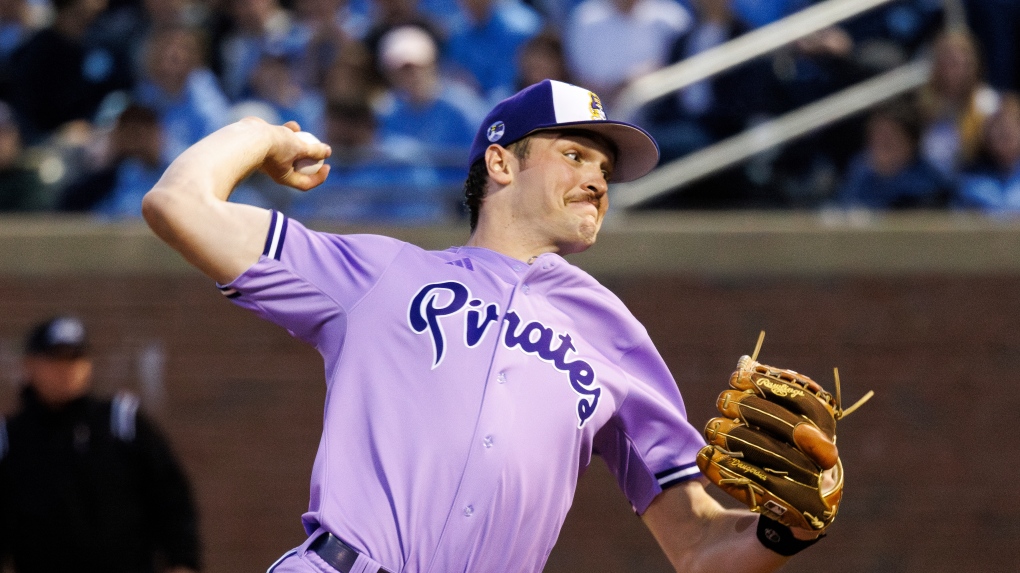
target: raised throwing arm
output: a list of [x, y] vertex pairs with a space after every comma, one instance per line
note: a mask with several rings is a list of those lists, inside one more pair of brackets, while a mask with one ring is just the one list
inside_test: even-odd
[[218, 130], [192, 146], [175, 159], [155, 186], [144, 197], [142, 207], [143, 216], [156, 235], [184, 256], [187, 261], [219, 283], [229, 283], [257, 261], [262, 251], [270, 220], [270, 212], [260, 208], [227, 201], [238, 184], [256, 170], [261, 170], [278, 182], [300, 190], [307, 190], [323, 182], [329, 171], [328, 164], [310, 176], [294, 170], [294, 162], [301, 159], [321, 160], [330, 154], [329, 145], [310, 143], [294, 134], [300, 129], [294, 121], [279, 127], [257, 118], [246, 118]]

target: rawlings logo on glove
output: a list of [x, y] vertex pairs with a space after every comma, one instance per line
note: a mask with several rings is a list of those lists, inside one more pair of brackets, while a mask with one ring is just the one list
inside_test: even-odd
[[836, 395], [832, 395], [811, 379], [791, 370], [779, 369], [755, 362], [764, 337], [762, 332], [753, 355], [741, 357], [729, 381], [732, 388], [720, 394], [716, 407], [723, 416], [709, 420], [704, 431], [708, 444], [697, 455], [698, 466], [709, 480], [754, 511], [790, 527], [821, 531], [831, 524], [837, 512], [843, 489], [843, 472], [836, 445], [836, 422], [856, 409], [874, 395], [870, 391], [852, 407], [844, 410], [841, 405], [838, 372], [835, 371]]

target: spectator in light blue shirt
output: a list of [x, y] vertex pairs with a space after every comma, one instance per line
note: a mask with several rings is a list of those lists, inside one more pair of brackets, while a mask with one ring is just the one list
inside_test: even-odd
[[250, 95], [246, 91], [250, 77], [265, 52], [290, 52], [305, 51], [312, 37], [312, 31], [297, 21], [290, 10], [284, 8], [279, 0], [225, 0], [225, 4], [232, 26], [231, 31], [218, 44], [223, 89], [230, 101], [237, 102]]
[[325, 104], [321, 91], [302, 85], [298, 75], [297, 58], [267, 53], [262, 58], [249, 79], [251, 99], [269, 105], [273, 110], [280, 123], [292, 120], [298, 122], [302, 129], [317, 135], [323, 133]]
[[203, 65], [199, 32], [192, 28], [177, 26], [156, 31], [149, 39], [146, 50], [145, 74], [135, 87], [134, 94], [137, 103], [155, 110], [159, 114], [165, 139], [164, 158], [170, 161], [186, 148], [228, 122], [229, 103], [213, 73]]
[[457, 216], [462, 193], [459, 185], [444, 184], [440, 177], [440, 172], [427, 163], [426, 157], [416, 152], [413, 144], [408, 149], [392, 139], [384, 143], [379, 139], [376, 120], [366, 100], [332, 101], [327, 110], [327, 128], [325, 140], [332, 148], [332, 154], [328, 160], [331, 167], [330, 178], [313, 193], [299, 194], [294, 200], [289, 210], [293, 216], [351, 222], [393, 223], [406, 225], [434, 223]]
[[987, 168], [968, 171], [961, 177], [957, 205], [962, 208], [973, 208], [996, 214], [1020, 215], [1020, 97], [1015, 93], [1005, 93], [998, 109], [989, 119], [985, 127], [984, 138], [984, 152], [989, 160]]
[[483, 97], [493, 105], [516, 92], [515, 80], [516, 70], [509, 62], [513, 62], [522, 45], [541, 30], [542, 20], [534, 10], [517, 0], [460, 0], [464, 16], [456, 20], [446, 45], [446, 58], [461, 71], [466, 72]]
[[671, 47], [679, 36], [687, 32], [696, 23], [693, 14], [675, 0], [583, 0], [571, 13], [563, 35], [565, 52], [570, 70], [580, 84], [600, 95], [604, 104], [611, 108], [617, 94], [626, 84], [665, 65]]
[[109, 218], [135, 218], [141, 216], [141, 198], [159, 179], [169, 163], [163, 156], [163, 134], [158, 115], [155, 111], [132, 103], [121, 112], [108, 136], [109, 154], [109, 163], [94, 172], [86, 174], [74, 181], [62, 192], [57, 208], [66, 211], [89, 211]]

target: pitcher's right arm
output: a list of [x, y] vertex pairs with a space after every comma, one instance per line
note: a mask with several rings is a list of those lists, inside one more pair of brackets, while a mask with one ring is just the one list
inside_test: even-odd
[[173, 161], [156, 185], [143, 197], [142, 210], [145, 220], [157, 236], [184, 256], [187, 261], [220, 284], [228, 284], [257, 261], [262, 253], [270, 222], [270, 212], [265, 209], [227, 201], [236, 186], [256, 170], [262, 170], [279, 183], [304, 191], [323, 183], [330, 168], [326, 164], [315, 174], [307, 175], [294, 171], [294, 162], [301, 159], [319, 160], [330, 156], [330, 146], [320, 143], [309, 143], [294, 134], [300, 129], [294, 121], [281, 126], [269, 124], [260, 119], [249, 117], [224, 127], [191, 146]]

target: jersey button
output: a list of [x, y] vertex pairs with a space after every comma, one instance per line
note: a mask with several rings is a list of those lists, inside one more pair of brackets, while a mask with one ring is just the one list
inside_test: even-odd
[[491, 435], [484, 437], [483, 444], [485, 448], [490, 448], [494, 445], [494, 441], [492, 436]]
[[474, 510], [473, 506], [469, 505], [464, 508], [463, 513], [465, 517], [469, 517], [473, 514]]
[[507, 380], [506, 376], [504, 372], [500, 372], [497, 376], [497, 380], [499, 384], [505, 384]]
[[527, 295], [530, 291], [530, 289], [529, 285], [526, 284], [522, 286], [522, 292]]

